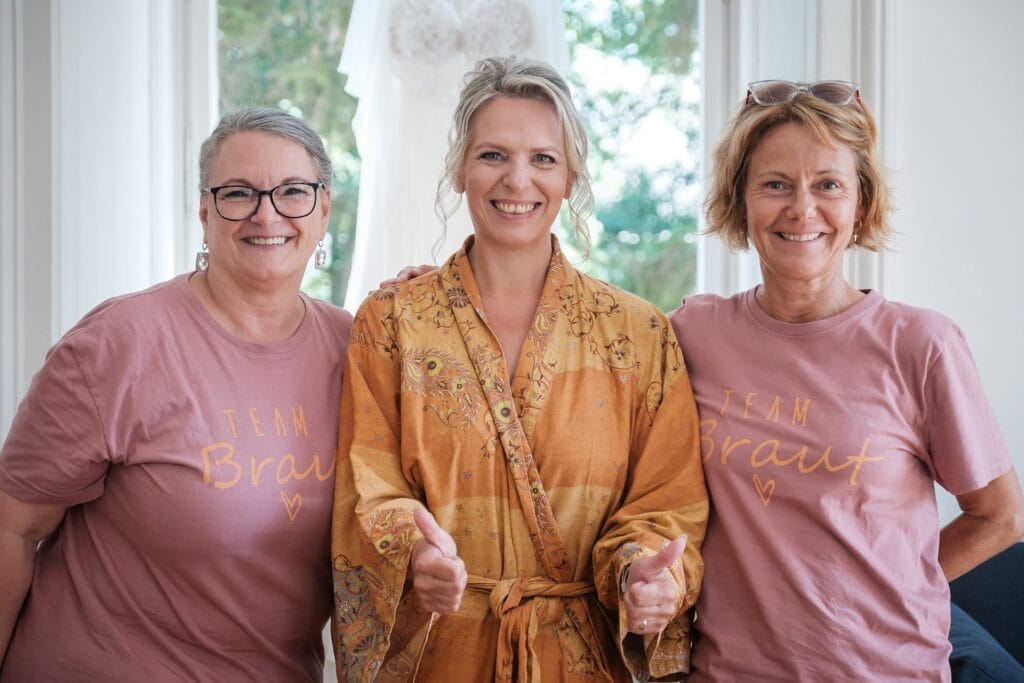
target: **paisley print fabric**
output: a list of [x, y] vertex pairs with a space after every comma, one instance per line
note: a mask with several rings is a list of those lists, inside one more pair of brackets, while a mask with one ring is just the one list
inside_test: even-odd
[[[630, 680], [630, 676], [661, 677], [689, 669], [690, 613], [704, 572], [699, 553], [708, 515], [693, 398], [681, 354], [665, 317], [646, 302], [575, 271], [563, 256], [556, 241], [543, 292], [516, 368], [507, 367], [497, 338], [491, 333], [467, 256], [473, 237], [442, 268], [416, 280], [371, 294], [355, 317], [343, 390], [333, 544], [336, 607], [334, 641], [341, 680]], [[620, 580], [628, 563], [684, 533], [689, 537], [684, 557], [671, 571], [683, 597], [678, 617], [657, 637], [628, 636], [620, 607]], [[419, 534], [410, 511], [424, 504], [454, 539], [471, 578], [459, 613], [451, 615], [422, 614], [412, 602], [408, 562]]]

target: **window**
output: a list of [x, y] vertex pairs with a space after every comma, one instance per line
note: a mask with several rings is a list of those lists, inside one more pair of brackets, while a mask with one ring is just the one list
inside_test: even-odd
[[[698, 74], [698, 0], [567, 0], [563, 1], [576, 99], [591, 139], [590, 167], [594, 180], [595, 212], [590, 224], [592, 246], [589, 259], [580, 269], [641, 296], [666, 311], [676, 308], [681, 297], [696, 290], [698, 184], [700, 93]], [[563, 243], [576, 243], [563, 221]]]
[[[696, 288], [696, 220], [700, 190], [698, 183], [699, 80], [697, 44], [698, 0], [562, 0], [572, 65], [569, 77], [591, 140], [590, 168], [594, 177], [595, 212], [590, 222], [592, 242], [589, 260], [573, 259], [584, 271], [631, 291], [668, 310]], [[312, 0], [265, 3], [249, 0], [221, 0], [218, 7], [221, 111], [251, 104], [279, 106], [301, 116], [323, 135], [336, 170], [330, 232], [330, 267], [324, 273], [310, 272], [304, 283], [305, 291], [340, 304], [344, 297], [353, 242], [360, 166], [351, 127], [357, 102], [343, 91], [345, 79], [337, 71], [353, 0]], [[580, 246], [564, 220], [559, 235], [567, 252], [580, 256]]]

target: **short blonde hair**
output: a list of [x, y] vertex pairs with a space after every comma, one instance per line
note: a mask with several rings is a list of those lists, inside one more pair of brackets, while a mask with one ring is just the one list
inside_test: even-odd
[[753, 102], [745, 103], [730, 119], [714, 152], [709, 191], [705, 203], [707, 233], [718, 235], [731, 250], [746, 250], [749, 246], [745, 217], [744, 195], [750, 154], [767, 133], [776, 127], [788, 123], [795, 123], [810, 128], [823, 143], [832, 146], [845, 145], [855, 154], [860, 192], [861, 223], [856, 229], [857, 245], [875, 252], [884, 249], [892, 233], [888, 220], [890, 201], [883, 165], [877, 150], [877, 129], [871, 113], [859, 99], [847, 105], [836, 105], [806, 93], [798, 93], [788, 102], [765, 106]]
[[484, 105], [497, 96], [537, 99], [553, 105], [560, 123], [572, 187], [568, 200], [569, 215], [585, 254], [589, 248], [590, 238], [586, 221], [593, 209], [594, 202], [589, 173], [586, 164], [589, 145], [584, 127], [572, 100], [568, 85], [554, 68], [543, 62], [513, 57], [493, 57], [478, 61], [473, 70], [468, 73], [454, 115], [453, 125], [449, 134], [449, 150], [446, 156], [444, 173], [438, 185], [435, 207], [444, 223], [458, 207], [460, 199], [457, 193], [452, 201], [453, 184], [461, 171], [468, 143], [473, 116]]

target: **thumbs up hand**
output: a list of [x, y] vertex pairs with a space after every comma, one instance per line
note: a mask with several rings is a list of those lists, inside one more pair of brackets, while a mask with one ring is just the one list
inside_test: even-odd
[[455, 543], [451, 536], [438, 525], [433, 515], [424, 508], [418, 508], [413, 511], [415, 523], [424, 536], [413, 548], [410, 564], [414, 592], [418, 606], [424, 611], [450, 614], [458, 611], [467, 581], [467, 574], [463, 561], [458, 557]]
[[635, 561], [629, 566], [623, 603], [624, 603], [628, 631], [639, 634], [657, 634], [675, 617], [680, 597], [674, 581], [669, 572], [669, 568], [682, 557], [686, 542], [686, 536], [682, 535], [666, 545], [655, 555], [641, 558]]

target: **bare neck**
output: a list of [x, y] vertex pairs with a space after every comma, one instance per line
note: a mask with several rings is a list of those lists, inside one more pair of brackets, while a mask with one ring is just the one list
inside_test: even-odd
[[497, 297], [503, 300], [526, 300], [535, 305], [540, 298], [552, 254], [551, 242], [547, 241], [535, 248], [514, 251], [497, 249], [477, 241], [468, 253], [468, 257], [478, 289], [484, 299]]
[[197, 273], [189, 279], [189, 285], [212, 316], [226, 331], [242, 340], [257, 343], [269, 343], [288, 339], [296, 332], [305, 316], [305, 305], [298, 294], [297, 287], [282, 286], [275, 289], [253, 290], [244, 288], [230, 277], [222, 277], [212, 271]]
[[801, 323], [824, 319], [834, 316], [851, 307], [865, 296], [862, 292], [856, 289], [845, 280], [839, 272], [830, 277], [810, 282], [792, 282], [764, 275], [764, 284], [757, 289], [756, 298], [759, 305], [770, 317], [784, 322]]
[[488, 326], [499, 341], [509, 374], [510, 381], [518, 364], [521, 348], [528, 334], [544, 285], [552, 251], [550, 240], [543, 249], [516, 252], [498, 251], [475, 244], [468, 255], [486, 315]]

